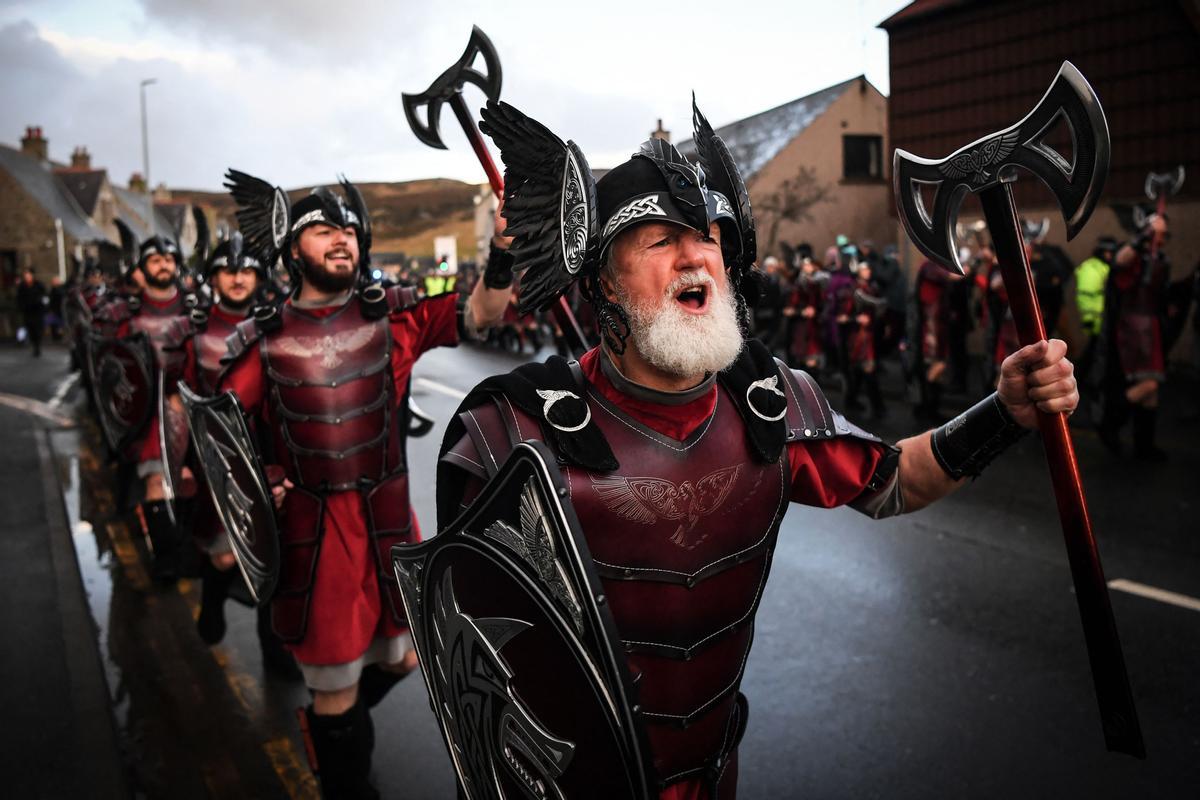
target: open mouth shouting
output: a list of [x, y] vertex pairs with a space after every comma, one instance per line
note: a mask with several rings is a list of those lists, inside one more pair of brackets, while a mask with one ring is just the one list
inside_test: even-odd
[[692, 283], [676, 290], [674, 294], [675, 301], [686, 311], [693, 314], [702, 314], [707, 313], [712, 287], [708, 281]]

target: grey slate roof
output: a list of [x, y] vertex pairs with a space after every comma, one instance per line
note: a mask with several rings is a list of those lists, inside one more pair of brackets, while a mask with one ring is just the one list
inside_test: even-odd
[[113, 185], [113, 189], [119, 208], [119, 217], [133, 230], [139, 241], [143, 241], [155, 235], [161, 235], [175, 239], [175, 232], [170, 221], [157, 211], [149, 195]]
[[104, 170], [75, 171], [68, 169], [55, 170], [56, 176], [60, 182], [71, 194], [83, 212], [89, 216], [94, 216], [100, 192], [107, 174]]
[[[729, 148], [742, 173], [743, 178], [748, 180], [768, 163], [789, 143], [813, 122], [837, 99], [863, 76], [859, 76], [773, 108], [715, 129]], [[678, 144], [678, 148], [688, 159], [695, 159], [696, 153], [692, 140], [688, 139]]]
[[52, 218], [61, 219], [65, 232], [74, 239], [82, 241], [107, 240], [107, 236], [96, 226], [50, 169], [12, 147], [0, 145], [0, 168], [9, 174], [46, 212]]

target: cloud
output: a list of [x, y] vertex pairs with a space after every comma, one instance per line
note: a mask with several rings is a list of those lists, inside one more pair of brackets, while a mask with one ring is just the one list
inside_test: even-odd
[[[290, 188], [333, 179], [340, 170], [359, 182], [441, 176], [482, 182], [482, 172], [450, 113], [441, 116], [446, 152], [427, 148], [414, 139], [402, 112], [400, 94], [423, 90], [460, 55], [474, 23], [492, 36], [504, 66], [503, 98], [582, 147], [595, 168], [610, 167], [632, 153], [661, 117], [677, 141], [691, 136], [690, 92], [695, 89], [707, 116], [719, 126], [863, 72], [886, 90], [886, 49], [859, 47], [867, 34], [809, 4], [769, 0], [731, 17], [727, 0], [694, 0], [682, 18], [677, 7], [632, 0], [606, 0], [604, 13], [584, 13], [564, 3], [458, 1], [452, 5], [392, 0], [253, 2], [234, 0], [116, 0], [118, 8], [96, 20], [94, 6], [64, 6], [57, 15], [16, 4], [4, 16], [26, 13], [31, 19], [0, 27], [0, 64], [9, 78], [0, 83], [0, 101], [15, 125], [41, 124], [51, 141], [52, 155], [64, 160], [74, 145], [84, 144], [119, 183], [141, 167], [138, 82], [153, 77], [159, 82], [147, 90], [152, 178], [179, 187], [217, 189], [226, 166], [235, 166]], [[883, 6], [902, 6], [904, 0], [867, 0], [867, 25], [885, 17]], [[468, 86], [468, 104], [483, 105], [482, 92]], [[19, 129], [0, 131], [0, 140], [13, 141]]]
[[325, 0], [289, 0], [285, 3], [253, 2], [241, 0], [139, 0], [147, 23], [209, 43], [247, 46], [268, 54], [275, 54], [333, 68], [340, 64], [362, 64], [384, 53], [408, 50], [412, 31], [423, 29], [431, 16], [437, 13], [434, 3], [387, 0], [341, 0], [334, 4]]

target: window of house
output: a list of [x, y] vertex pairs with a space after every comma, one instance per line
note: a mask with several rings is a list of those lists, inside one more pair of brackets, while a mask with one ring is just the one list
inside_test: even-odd
[[882, 137], [875, 135], [843, 135], [844, 179], [883, 180], [882, 159]]

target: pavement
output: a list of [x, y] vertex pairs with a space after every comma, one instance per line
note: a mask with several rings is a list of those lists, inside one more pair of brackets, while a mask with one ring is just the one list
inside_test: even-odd
[[[740, 797], [1112, 797], [1195, 798], [1200, 782], [1200, 508], [1200, 428], [1184, 420], [1192, 387], [1168, 386], [1161, 438], [1171, 461], [1156, 465], [1112, 458], [1086, 428], [1075, 429], [1076, 446], [1148, 751], [1147, 760], [1106, 753], [1045, 462], [1036, 437], [1027, 437], [970, 486], [920, 513], [876, 523], [850, 511], [793, 507], [785, 519], [743, 687], [750, 700], [750, 723], [740, 754]], [[303, 686], [278, 680], [261, 666], [252, 611], [230, 605], [230, 630], [221, 646], [205, 647], [194, 633], [198, 588], [188, 580], [167, 591], [150, 583], [137, 518], [116, 508], [117, 480], [68, 375], [65, 352], [51, 347], [39, 362], [17, 348], [0, 347], [0, 439], [8, 445], [0, 462], [0, 631], [8, 643], [0, 660], [6, 722], [0, 740], [11, 797], [315, 797], [315, 787], [295, 731], [294, 710], [308, 700]], [[420, 680], [405, 680], [376, 709], [375, 779], [385, 797], [453, 798], [451, 770]], [[426, 354], [414, 373], [414, 396], [439, 423], [428, 436], [409, 442], [416, 512], [427, 534], [433, 530], [432, 467], [444, 426], [461, 394], [483, 377], [518, 364], [515, 356], [466, 347]], [[890, 417], [870, 429], [892, 440], [916, 431], [908, 411], [894, 402]]]

